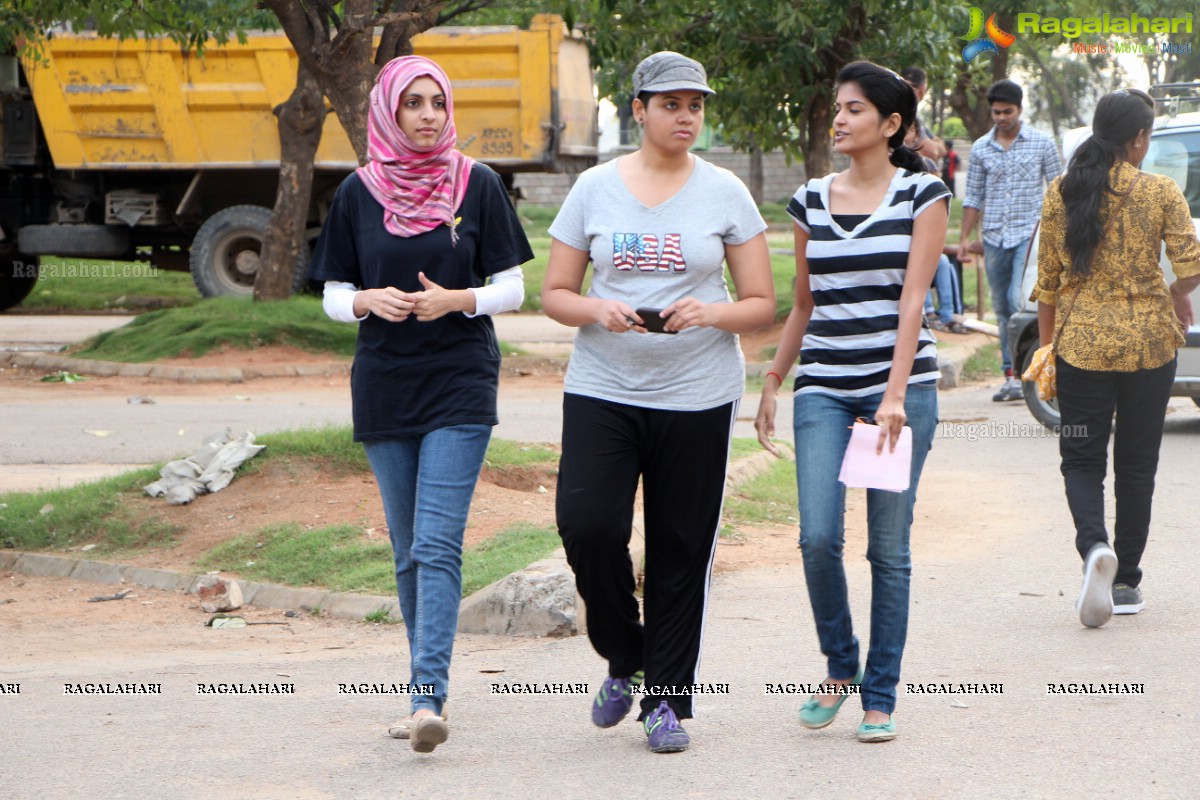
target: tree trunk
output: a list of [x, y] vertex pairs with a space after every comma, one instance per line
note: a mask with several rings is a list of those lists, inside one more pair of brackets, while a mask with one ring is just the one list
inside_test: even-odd
[[955, 82], [949, 96], [948, 101], [955, 114], [960, 117], [972, 141], [984, 135], [991, 129], [990, 110], [986, 101], [987, 86], [974, 85], [971, 81], [966, 65], [958, 66]]
[[373, 29], [371, 22], [376, 16], [375, 0], [347, 0], [342, 4], [338, 30], [331, 30], [331, 20], [321, 20], [317, 11], [290, 0], [260, 0], [259, 6], [273, 12], [297, 54], [301, 63], [315, 79], [320, 89], [329, 100], [353, 147], [360, 164], [367, 163], [367, 124], [370, 92], [378, 70], [371, 60]]
[[805, 168], [805, 177], [809, 180], [822, 177], [830, 173], [833, 169], [830, 133], [832, 122], [832, 108], [828, 98], [824, 92], [820, 92], [808, 110], [807, 129], [804, 146]]
[[752, 145], [749, 151], [749, 190], [756, 205], [762, 205], [764, 198], [764, 187], [763, 154], [762, 149], [756, 145]]
[[285, 299], [290, 296], [296, 263], [302, 247], [307, 247], [305, 236], [316, 152], [320, 142], [325, 114], [324, 98], [316, 80], [301, 62], [298, 68], [296, 88], [287, 101], [273, 109], [279, 120], [281, 160], [275, 207], [264, 239], [259, 268], [255, 281], [254, 296], [255, 301]]

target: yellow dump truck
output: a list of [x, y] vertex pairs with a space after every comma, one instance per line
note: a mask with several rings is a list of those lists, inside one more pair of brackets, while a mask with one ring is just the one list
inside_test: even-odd
[[[39, 61], [0, 55], [0, 310], [18, 304], [36, 282], [38, 256], [49, 255], [122, 260], [147, 259], [160, 268], [189, 270], [204, 295], [250, 294], [278, 179], [279, 139], [273, 108], [287, 99], [295, 85], [297, 56], [283, 34], [252, 34], [247, 43], [208, 47], [201, 58], [163, 39], [117, 41], [82, 33], [48, 38]], [[511, 186], [514, 173], [525, 171], [577, 171], [596, 162], [596, 100], [586, 46], [553, 15], [538, 15], [527, 30], [510, 27], [434, 27], [413, 40], [415, 51], [440, 63], [452, 80], [459, 144], [463, 152], [494, 167]], [[314, 239], [333, 190], [358, 162], [340, 121], [328, 116], [316, 160], [309, 234]]]

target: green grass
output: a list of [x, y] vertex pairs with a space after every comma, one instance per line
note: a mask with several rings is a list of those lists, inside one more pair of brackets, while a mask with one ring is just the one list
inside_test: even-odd
[[321, 586], [333, 591], [391, 595], [396, 590], [390, 542], [383, 534], [367, 539], [360, 528], [346, 525], [328, 526], [306, 530], [296, 523], [284, 523], [267, 527], [257, 532], [240, 536], [216, 546], [197, 561], [200, 569], [232, 572], [249, 579], [302, 587]]
[[[391, 596], [396, 590], [390, 541], [381, 536], [367, 538], [359, 528], [344, 525], [330, 526], [305, 530], [299, 524], [288, 523], [268, 527], [256, 533], [241, 536], [217, 546], [201, 557], [198, 566], [203, 569], [232, 572], [248, 579], [302, 587], [322, 587], [334, 591], [384, 595]], [[515, 524], [477, 546], [465, 549], [463, 560], [463, 597], [549, 554], [561, 544], [556, 529]]]
[[756, 438], [742, 437], [732, 439], [730, 453], [730, 460], [735, 461], [739, 459], [746, 458], [757, 454], [763, 452], [762, 446]]
[[738, 489], [733, 496], [727, 498], [724, 507], [725, 518], [732, 524], [795, 524], [798, 518], [797, 505], [797, 492], [794, 462], [787, 459], [779, 459], [764, 473], [756, 477]]
[[255, 438], [256, 443], [266, 445], [266, 449], [254, 458], [246, 462], [241, 469], [242, 475], [257, 470], [274, 461], [315, 461], [339, 474], [370, 473], [370, 467], [361, 444], [353, 441], [352, 427], [329, 425], [269, 433]]
[[964, 364], [962, 374], [964, 379], [970, 381], [994, 379], [1001, 374], [1002, 361], [998, 342], [991, 342], [978, 350], [970, 356]]
[[495, 536], [464, 552], [463, 575], [463, 597], [467, 596], [513, 572], [545, 557], [562, 545], [556, 527], [539, 527], [525, 523], [519, 523], [505, 529]]
[[35, 492], [8, 493], [0, 496], [0, 547], [22, 550], [61, 549], [95, 543], [99, 554], [170, 545], [179, 531], [178, 527], [154, 518], [148, 518], [135, 512], [126, 501], [130, 495], [143, 495], [141, 487], [159, 478], [157, 468], [149, 468], [127, 472], [117, 476], [73, 487]]
[[201, 298], [189, 273], [157, 269], [145, 262], [122, 262], [61, 258], [45, 256], [40, 259], [42, 276], [21, 306], [33, 309], [100, 310], [122, 309], [135, 311], [198, 303]]
[[528, 444], [510, 440], [493, 438], [490, 442], [485, 458], [485, 465], [496, 468], [543, 466], [557, 467], [560, 455], [558, 450], [539, 444]]
[[290, 345], [306, 351], [348, 357], [354, 354], [357, 327], [334, 322], [325, 315], [319, 297], [297, 296], [285, 301], [262, 303], [236, 298], [211, 298], [191, 306], [154, 311], [139, 316], [125, 326], [99, 334], [74, 354], [81, 357], [130, 362], [141, 362], [188, 355], [197, 356], [225, 347], [236, 349], [250, 349], [263, 345]]

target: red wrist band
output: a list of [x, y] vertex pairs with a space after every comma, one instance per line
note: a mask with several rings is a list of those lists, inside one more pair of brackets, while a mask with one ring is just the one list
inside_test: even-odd
[[779, 382], [782, 386], [783, 380], [780, 374], [774, 371], [769, 370], [765, 374], [768, 376], [774, 376]]

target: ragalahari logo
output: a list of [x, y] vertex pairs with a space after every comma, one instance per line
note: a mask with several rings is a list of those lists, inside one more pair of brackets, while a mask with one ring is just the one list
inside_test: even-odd
[[988, 16], [985, 26], [983, 11], [977, 7], [970, 7], [970, 26], [967, 35], [958, 38], [969, 41], [967, 45], [963, 48], [962, 55], [966, 63], [970, 63], [974, 58], [984, 52], [999, 52], [999, 48], [1007, 48], [1015, 42], [1015, 36], [1000, 29], [996, 22], [996, 14]]

